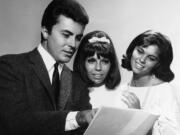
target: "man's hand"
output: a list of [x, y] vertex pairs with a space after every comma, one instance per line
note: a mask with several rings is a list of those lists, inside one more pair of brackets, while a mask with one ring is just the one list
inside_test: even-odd
[[91, 109], [93, 110], [89, 110], [79, 111], [76, 116], [76, 120], [79, 126], [85, 126], [89, 124], [92, 120], [96, 113], [98, 109]]

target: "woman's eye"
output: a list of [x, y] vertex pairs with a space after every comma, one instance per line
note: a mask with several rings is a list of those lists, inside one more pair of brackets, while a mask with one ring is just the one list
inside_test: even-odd
[[107, 59], [103, 59], [102, 62], [106, 64], [109, 64], [111, 62]]
[[142, 53], [141, 54], [144, 52], [143, 49], [139, 48], [137, 49], [138, 53]]
[[156, 61], [158, 59], [156, 58], [151, 56], [148, 58], [152, 61]]
[[87, 59], [88, 64], [89, 63], [92, 63], [96, 61], [95, 59], [91, 58], [89, 59]]

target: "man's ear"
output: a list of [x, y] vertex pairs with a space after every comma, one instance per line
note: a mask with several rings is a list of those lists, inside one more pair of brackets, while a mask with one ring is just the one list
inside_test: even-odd
[[42, 27], [41, 30], [42, 35], [44, 39], [47, 39], [49, 35], [48, 32], [48, 30], [44, 27]]

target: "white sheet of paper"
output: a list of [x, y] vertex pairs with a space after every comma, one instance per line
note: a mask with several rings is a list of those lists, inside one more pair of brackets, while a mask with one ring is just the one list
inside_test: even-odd
[[107, 107], [101, 107], [96, 114], [94, 118], [88, 127], [84, 134], [85, 135], [146, 135], [148, 132], [152, 127], [155, 121], [156, 120], [157, 120], [159, 116], [137, 109], [123, 109]]

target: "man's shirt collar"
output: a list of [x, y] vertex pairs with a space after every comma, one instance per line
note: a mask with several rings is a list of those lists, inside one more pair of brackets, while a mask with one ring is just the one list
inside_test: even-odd
[[[41, 45], [43, 44], [39, 44], [38, 48], [37, 48], [40, 54], [41, 55], [44, 62], [47, 70], [48, 70], [48, 73], [53, 67], [54, 69], [54, 64], [56, 63], [55, 59], [49, 54], [50, 53], [46, 51], [48, 50], [45, 50], [43, 46]], [[62, 70], [63, 66], [63, 64], [59, 64], [59, 67], [58, 67], [60, 71]]]

